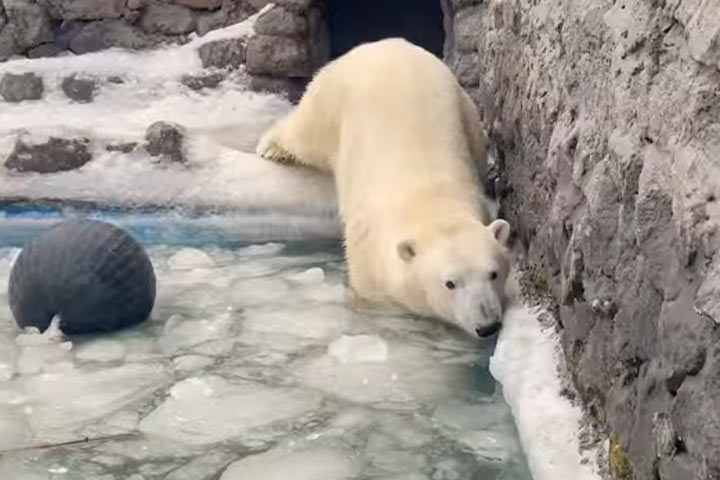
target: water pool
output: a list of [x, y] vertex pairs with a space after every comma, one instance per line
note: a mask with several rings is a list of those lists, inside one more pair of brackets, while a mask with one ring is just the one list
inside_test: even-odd
[[345, 294], [341, 249], [335, 240], [269, 242], [232, 240], [220, 234], [213, 240], [192, 235], [191, 221], [158, 221], [154, 230], [138, 227], [149, 222], [115, 215], [109, 219], [131, 231], [147, 247], [158, 276], [158, 299], [151, 319], [142, 326], [110, 335], [71, 339], [72, 345], [45, 342], [40, 335], [18, 332], [7, 306], [7, 280], [11, 263], [24, 239], [58, 219], [54, 216], [5, 215], [0, 236], [0, 432], [0, 478], [35, 479], [224, 479], [441, 479], [529, 480], [531, 476], [508, 405], [487, 366], [495, 343], [480, 343], [440, 324], [407, 316], [350, 309]]

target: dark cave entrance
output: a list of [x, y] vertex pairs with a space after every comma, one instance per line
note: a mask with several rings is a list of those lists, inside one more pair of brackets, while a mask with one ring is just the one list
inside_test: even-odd
[[426, 49], [442, 59], [445, 38], [444, 13], [439, 0], [329, 0], [326, 4], [326, 17], [329, 39], [329, 57], [333, 59], [343, 54], [358, 44], [390, 37], [401, 37]]

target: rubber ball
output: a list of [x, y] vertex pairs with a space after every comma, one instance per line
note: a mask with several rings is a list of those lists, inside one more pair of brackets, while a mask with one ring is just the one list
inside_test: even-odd
[[156, 298], [156, 278], [150, 259], [140, 244], [131, 236], [120, 228], [101, 221], [72, 218], [46, 230], [26, 243], [11, 269], [9, 283], [9, 303], [16, 322], [21, 327], [36, 327], [42, 332], [47, 329], [55, 315], [59, 316], [61, 331], [66, 334], [78, 334], [111, 332], [144, 322], [150, 315]]

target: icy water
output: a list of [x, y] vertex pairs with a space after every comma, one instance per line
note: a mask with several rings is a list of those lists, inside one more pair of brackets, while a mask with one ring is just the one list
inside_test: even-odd
[[158, 276], [158, 299], [151, 319], [142, 326], [103, 337], [70, 338], [71, 344], [50, 343], [38, 334], [22, 333], [16, 328], [7, 305], [7, 277], [21, 237], [0, 234], [0, 433], [0, 479], [203, 480], [265, 479], [328, 480], [342, 479], [527, 480], [531, 478], [511, 414], [499, 385], [487, 370], [494, 343], [480, 343], [436, 322], [350, 308], [346, 296], [341, 250], [335, 242], [303, 242], [182, 246], [175, 241], [162, 245], [135, 231], [146, 243]]

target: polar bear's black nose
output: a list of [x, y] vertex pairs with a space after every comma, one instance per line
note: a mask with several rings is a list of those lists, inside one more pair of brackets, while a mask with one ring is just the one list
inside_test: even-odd
[[490, 325], [476, 328], [475, 331], [477, 335], [481, 338], [486, 338], [492, 336], [498, 332], [501, 328], [501, 322], [497, 322]]

